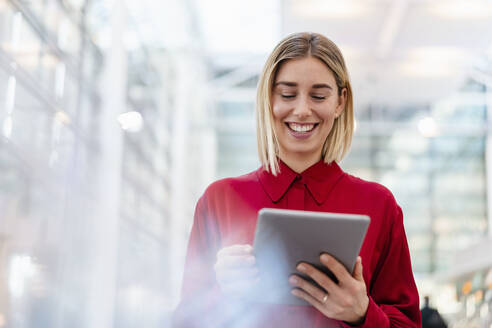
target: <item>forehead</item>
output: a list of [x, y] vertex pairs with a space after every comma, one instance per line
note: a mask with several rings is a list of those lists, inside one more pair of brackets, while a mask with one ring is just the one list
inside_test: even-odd
[[280, 81], [287, 82], [295, 82], [300, 86], [305, 85], [309, 86], [320, 83], [325, 83], [334, 86], [336, 85], [335, 77], [326, 64], [319, 59], [314, 57], [306, 57], [304, 58], [290, 59], [282, 63], [276, 75], [275, 83]]

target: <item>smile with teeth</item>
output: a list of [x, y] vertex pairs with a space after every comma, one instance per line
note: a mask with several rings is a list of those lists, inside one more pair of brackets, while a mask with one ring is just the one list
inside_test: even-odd
[[299, 132], [309, 132], [313, 130], [318, 124], [319, 123], [303, 123], [303, 124], [291, 122], [287, 122], [286, 124], [292, 131]]

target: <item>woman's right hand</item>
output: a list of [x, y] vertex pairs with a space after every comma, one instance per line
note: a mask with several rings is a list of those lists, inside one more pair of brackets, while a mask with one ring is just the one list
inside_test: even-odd
[[259, 281], [259, 273], [256, 264], [256, 260], [253, 251], [253, 246], [246, 244], [248, 245], [234, 245], [222, 248], [217, 254], [217, 261], [214, 267], [217, 281], [221, 289], [224, 293], [240, 296], [244, 294]]

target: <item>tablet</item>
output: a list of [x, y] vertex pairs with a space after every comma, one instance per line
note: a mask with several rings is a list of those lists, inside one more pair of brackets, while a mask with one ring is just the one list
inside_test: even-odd
[[265, 209], [259, 211], [253, 246], [256, 261], [260, 274], [260, 280], [250, 295], [256, 301], [264, 303], [300, 305], [309, 305], [309, 303], [292, 295], [291, 291], [293, 287], [288, 281], [289, 276], [294, 273], [316, 283], [295, 269], [297, 264], [302, 261], [313, 265], [327, 274], [336, 281], [336, 279], [320, 261], [320, 254], [325, 252], [334, 256], [352, 273], [359, 252], [370, 221], [369, 217], [365, 215], [358, 215], [278, 209]]

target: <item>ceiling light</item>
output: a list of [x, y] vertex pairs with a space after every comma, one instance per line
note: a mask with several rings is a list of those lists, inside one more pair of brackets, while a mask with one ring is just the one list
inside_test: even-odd
[[488, 1], [441, 1], [443, 2], [436, 3], [430, 6], [429, 9], [432, 13], [440, 17], [450, 19], [485, 19], [492, 18], [492, 4]]
[[408, 51], [409, 57], [417, 59], [429, 59], [443, 61], [441, 60], [450, 61], [458, 61], [466, 59], [469, 55], [466, 51], [460, 48], [454, 47], [424, 46], [426, 47], [419, 47], [413, 48]]
[[359, 2], [346, 0], [344, 1], [322, 0], [306, 0], [304, 1], [292, 1], [290, 10], [293, 15], [297, 15], [302, 17], [319, 18], [351, 18], [360, 16], [366, 12], [366, 7]]
[[[6, 10], [7, 6], [7, 1], [5, 0], [0, 0], [0, 12], [4, 12]], [[0, 326], [1, 328], [1, 324]]]
[[451, 47], [421, 47], [410, 50], [406, 59], [399, 65], [400, 69], [404, 75], [415, 77], [448, 77], [461, 75], [466, 67], [464, 66], [470, 62], [468, 53], [460, 49]]
[[410, 77], [421, 78], [439, 78], [455, 76], [460, 72], [454, 67], [450, 67], [441, 63], [432, 61], [408, 61], [399, 65], [400, 71], [405, 75]]

